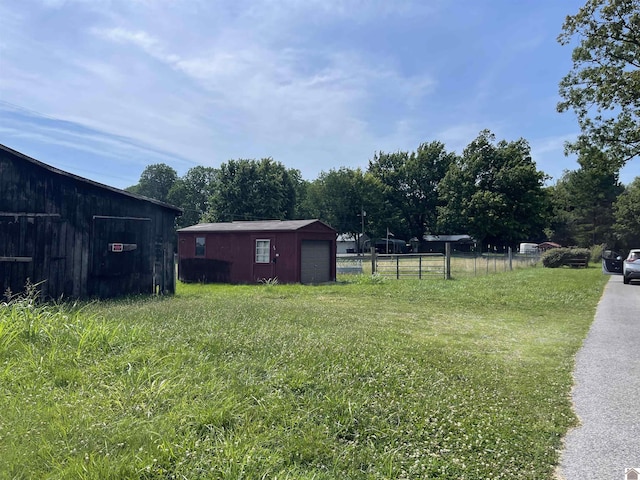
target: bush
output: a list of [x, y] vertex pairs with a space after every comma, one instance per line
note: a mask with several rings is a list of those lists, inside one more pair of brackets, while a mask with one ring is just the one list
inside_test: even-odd
[[590, 259], [600, 259], [605, 248], [605, 244], [600, 244], [598, 245], [593, 245], [590, 249]]
[[551, 268], [557, 268], [562, 266], [569, 265], [571, 260], [577, 258], [586, 258], [587, 263], [590, 261], [591, 253], [589, 249], [585, 248], [555, 248], [545, 252], [542, 256], [542, 262], [544, 267]]

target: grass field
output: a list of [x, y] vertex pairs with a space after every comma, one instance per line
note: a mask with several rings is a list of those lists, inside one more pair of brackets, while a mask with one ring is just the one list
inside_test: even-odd
[[362, 276], [327, 286], [275, 285], [244, 286], [180, 285], [176, 296], [90, 303], [77, 306], [35, 306], [28, 299], [0, 307], [0, 478], [183, 479], [203, 478], [224, 479], [551, 479], [563, 435], [576, 422], [569, 397], [574, 356], [589, 327], [606, 278], [594, 267], [585, 270], [529, 268], [490, 276], [451, 280], [386, 280]]

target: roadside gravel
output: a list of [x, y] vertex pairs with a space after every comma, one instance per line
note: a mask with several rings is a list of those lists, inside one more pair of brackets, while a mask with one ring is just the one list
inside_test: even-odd
[[613, 276], [608, 283], [598, 306], [594, 322], [584, 343], [577, 356], [574, 374], [575, 385], [572, 394], [576, 412], [582, 424], [567, 434], [557, 477], [563, 480], [582, 480], [586, 479], [607, 480], [624, 480], [626, 468], [637, 468], [640, 472], [640, 284], [623, 285], [622, 276]]

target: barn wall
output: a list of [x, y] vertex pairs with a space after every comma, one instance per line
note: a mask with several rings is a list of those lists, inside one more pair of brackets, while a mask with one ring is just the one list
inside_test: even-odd
[[[42, 282], [40, 289], [44, 297], [111, 297], [135, 293], [151, 293], [155, 290], [170, 293], [175, 291], [175, 277], [173, 265], [175, 211], [170, 209], [73, 176], [60, 173], [0, 148], [0, 287], [4, 290], [8, 288], [15, 292], [21, 291], [28, 277], [33, 283]], [[135, 244], [137, 248], [117, 253], [109, 251], [109, 243]]]

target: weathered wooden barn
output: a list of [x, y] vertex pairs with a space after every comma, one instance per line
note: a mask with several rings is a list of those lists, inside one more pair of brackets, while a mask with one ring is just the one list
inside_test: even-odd
[[173, 293], [175, 289], [174, 253], [175, 249], [175, 218], [182, 213], [179, 208], [114, 188], [59, 170], [0, 144], [0, 281], [1, 295], [8, 289], [15, 293], [20, 292], [28, 281], [39, 284], [41, 295], [46, 298], [86, 298], [95, 297], [104, 298], [143, 293]]
[[179, 279], [186, 282], [257, 283], [264, 280], [275, 279], [282, 283], [321, 283], [336, 280], [336, 230], [316, 219], [284, 221], [274, 220], [199, 224], [178, 230]]

